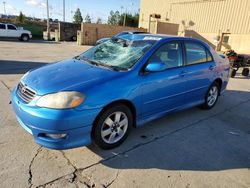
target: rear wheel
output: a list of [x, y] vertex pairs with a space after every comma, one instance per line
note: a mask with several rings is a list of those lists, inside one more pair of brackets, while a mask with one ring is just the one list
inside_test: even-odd
[[220, 86], [219, 85], [216, 81], [213, 85], [211, 85], [207, 92], [207, 93], [205, 97], [205, 103], [203, 104], [203, 108], [206, 109], [210, 109], [214, 107], [219, 97]]
[[233, 78], [237, 75], [236, 74], [237, 70], [233, 69], [230, 71], [230, 77]]
[[100, 147], [104, 149], [111, 149], [118, 146], [119, 145], [126, 139], [132, 126], [133, 121], [133, 117], [131, 112], [129, 108], [126, 106], [122, 104], [119, 104], [111, 106], [100, 115], [96, 121], [94, 126], [93, 135], [95, 143]]

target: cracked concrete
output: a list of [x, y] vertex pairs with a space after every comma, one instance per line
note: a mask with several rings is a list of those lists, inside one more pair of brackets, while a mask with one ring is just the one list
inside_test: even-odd
[[[76, 55], [87, 48], [75, 46], [71, 43], [55, 44], [51, 43], [47, 44], [36, 43], [0, 42], [0, 65], [0, 154], [0, 187], [68, 187], [72, 188], [85, 187], [95, 188], [114, 187], [250, 187], [250, 118], [249, 114], [250, 104], [250, 79], [239, 78], [231, 79], [226, 92], [220, 99], [216, 107], [208, 112], [195, 108], [173, 114], [159, 120], [149, 123], [143, 127], [133, 130], [127, 141], [121, 146], [112, 150], [104, 151], [93, 145], [65, 151], [56, 151], [43, 148], [35, 144], [32, 137], [19, 126], [9, 105], [10, 91], [16, 84], [29, 65], [36, 66], [41, 66], [41, 62], [50, 62]], [[10, 49], [18, 49], [16, 54]], [[24, 62], [29, 59], [29, 63]]]
[[29, 177], [28, 181], [29, 187], [32, 187], [33, 183], [32, 185], [32, 176], [33, 178], [32, 170], [32, 166], [35, 159], [39, 153], [42, 149], [42, 146], [40, 146], [37, 150], [36, 154], [35, 154], [30, 163], [29, 168]]

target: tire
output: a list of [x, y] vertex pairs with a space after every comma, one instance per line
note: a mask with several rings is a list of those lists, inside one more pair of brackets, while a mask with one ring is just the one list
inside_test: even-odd
[[103, 149], [111, 149], [116, 147], [120, 145], [127, 138], [132, 126], [133, 122], [133, 116], [129, 108], [126, 106], [122, 104], [116, 104], [109, 107], [97, 117], [97, 119], [94, 124], [94, 128], [92, 134], [94, 141], [97, 145]]
[[230, 71], [230, 77], [233, 78], [237, 75], [236, 74], [237, 70], [233, 69]]
[[218, 83], [216, 82], [214, 82], [209, 88], [206, 94], [205, 99], [205, 103], [202, 105], [203, 109], [207, 109], [208, 110], [213, 108], [217, 102], [219, 97], [220, 89], [220, 87]]
[[244, 68], [242, 71], [242, 75], [247, 77], [249, 74], [249, 69], [248, 68]]
[[21, 37], [21, 40], [25, 42], [28, 42], [30, 38], [29, 39], [29, 35], [25, 34], [24, 33]]
[[76, 36], [72, 36], [71, 39], [73, 41], [77, 41], [77, 37]]

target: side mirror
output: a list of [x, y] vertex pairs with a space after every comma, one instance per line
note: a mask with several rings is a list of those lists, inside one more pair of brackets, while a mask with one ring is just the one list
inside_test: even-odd
[[150, 63], [146, 66], [145, 71], [148, 72], [157, 72], [162, 71], [166, 69], [166, 67], [165, 63], [159, 62], [153, 62], [151, 63]]

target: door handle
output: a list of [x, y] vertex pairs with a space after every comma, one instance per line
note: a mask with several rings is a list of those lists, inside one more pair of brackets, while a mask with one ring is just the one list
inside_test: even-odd
[[209, 68], [209, 70], [214, 70], [215, 66], [213, 65], [212, 64]]
[[181, 76], [179, 77], [184, 77], [187, 72], [185, 71], [181, 71], [179, 75]]

